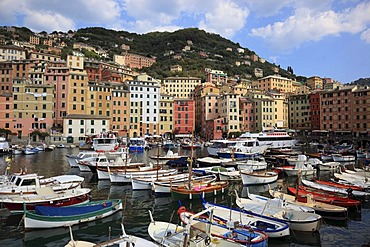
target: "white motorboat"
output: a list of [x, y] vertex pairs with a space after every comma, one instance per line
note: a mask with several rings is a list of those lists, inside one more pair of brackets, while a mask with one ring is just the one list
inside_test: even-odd
[[263, 159], [265, 158], [260, 158], [256, 160], [239, 161], [237, 162], [236, 163], [239, 170], [248, 170], [259, 171], [267, 169], [267, 162]]
[[305, 165], [305, 164], [298, 163], [293, 167], [283, 167], [279, 168], [282, 169], [287, 175], [288, 176], [298, 176], [299, 173], [304, 176], [307, 175], [313, 175], [316, 171], [316, 169], [310, 164]]
[[340, 164], [341, 163], [337, 162], [332, 161], [332, 162], [319, 163], [317, 166], [317, 168], [321, 171], [335, 171], [339, 169], [340, 165]]
[[336, 154], [332, 154], [333, 161], [338, 162], [351, 162], [356, 160], [356, 157], [353, 155], [348, 155]]
[[249, 185], [262, 184], [266, 184], [271, 183], [277, 180], [278, 176], [278, 173], [271, 171], [258, 171], [254, 172], [249, 170], [241, 170], [240, 172], [242, 179], [243, 186], [244, 185]]
[[5, 176], [5, 178], [0, 186], [0, 198], [9, 198], [21, 195], [32, 194], [36, 194], [37, 188], [46, 187], [50, 187], [54, 191], [59, 191], [63, 190], [76, 188], [80, 188], [84, 178], [76, 175], [63, 175], [45, 178], [34, 173], [30, 174], [14, 174], [9, 176]]
[[[283, 200], [277, 199], [270, 199], [265, 197], [254, 195], [249, 196], [254, 199], [250, 199], [240, 198], [237, 194], [236, 203], [240, 208], [245, 210], [264, 215], [273, 217], [287, 222], [291, 230], [310, 232], [319, 230], [321, 225], [321, 216], [312, 212], [312, 208], [302, 207], [296, 205], [290, 204], [291, 208], [288, 208], [288, 205], [284, 205]], [[291, 209], [294, 208], [295, 210]]]
[[112, 172], [109, 173], [111, 183], [130, 183], [132, 178], [137, 177], [145, 177], [156, 176], [158, 172], [158, 176], [162, 176], [169, 175], [177, 173], [177, 169], [160, 169], [159, 167], [155, 168], [146, 166], [144, 167], [139, 167], [138, 169], [126, 170], [116, 170]]

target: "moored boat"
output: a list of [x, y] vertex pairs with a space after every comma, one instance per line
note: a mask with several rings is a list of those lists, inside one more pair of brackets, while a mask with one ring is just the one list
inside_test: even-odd
[[278, 176], [278, 173], [271, 171], [258, 171], [254, 172], [249, 170], [241, 170], [240, 173], [241, 173], [242, 181], [243, 185], [247, 185], [264, 184], [271, 183], [277, 180]]
[[0, 199], [0, 203], [1, 203], [12, 212], [23, 212], [24, 208], [24, 203], [27, 210], [34, 210], [36, 206], [55, 206], [59, 207], [72, 205], [86, 202], [90, 200], [90, 195], [91, 189], [86, 188], [65, 190], [56, 192], [48, 187], [42, 187], [36, 189], [36, 194], [29, 195], [17, 196], [10, 198], [4, 199]]
[[288, 223], [291, 230], [310, 232], [317, 231], [320, 229], [321, 223], [321, 216], [312, 212], [313, 211], [311, 208], [295, 206], [291, 204], [290, 206], [297, 210], [294, 210], [283, 205], [283, 201], [278, 201], [277, 204], [273, 201], [263, 197], [250, 195], [250, 198], [254, 198], [253, 200], [244, 198], [240, 198], [237, 194], [236, 203], [240, 208], [245, 210], [264, 215], [276, 218], [284, 221]]
[[[298, 197], [297, 200], [302, 200], [300, 201], [304, 202], [311, 198], [316, 202], [321, 202], [326, 204], [333, 205], [341, 207], [359, 207], [361, 206], [361, 202], [357, 200], [352, 199], [345, 197], [341, 197], [331, 194], [321, 192], [317, 191], [313, 191], [308, 188], [304, 186], [300, 186], [298, 190], [298, 193], [296, 188], [290, 187], [287, 188], [288, 192], [292, 195], [296, 195], [296, 193]], [[289, 198], [295, 200], [294, 196]], [[309, 193], [310, 194], [312, 195], [308, 197]]]
[[348, 195], [352, 196], [352, 195], [357, 198], [361, 198], [368, 197], [370, 196], [370, 193], [364, 191], [352, 190], [353, 189], [350, 190], [342, 188], [330, 186], [330, 185], [321, 184], [311, 181], [303, 179], [302, 182], [304, 185], [309, 187], [317, 189], [326, 191], [331, 192], [342, 194], [348, 196]]
[[260, 230], [266, 233], [268, 237], [275, 238], [289, 236], [290, 234], [289, 227], [288, 223], [281, 220], [259, 214], [241, 209], [232, 208], [225, 206], [211, 203], [207, 202], [203, 202], [203, 206], [207, 209], [212, 207], [214, 216], [220, 218], [226, 222], [237, 222], [242, 225], [248, 225], [255, 229]]
[[1, 198], [5, 199], [21, 195], [32, 194], [36, 194], [36, 189], [43, 187], [50, 187], [54, 191], [59, 191], [81, 187], [81, 185], [85, 178], [75, 175], [63, 175], [47, 178], [45, 178], [34, 173], [30, 174], [13, 174], [6, 178], [0, 186], [0, 200]]
[[[244, 245], [254, 247], [260, 247], [267, 246], [268, 236], [262, 231], [253, 228], [247, 225], [231, 224], [227, 225], [227, 222], [207, 214], [200, 215], [187, 211], [185, 207], [183, 206], [178, 209], [178, 215], [181, 221], [185, 224], [191, 224], [191, 219], [199, 222], [193, 225], [193, 227], [200, 231], [205, 231], [208, 227], [210, 230], [210, 234], [215, 237], [238, 243]], [[211, 215], [212, 213], [212, 208], [209, 208]]]
[[27, 231], [27, 229], [55, 228], [60, 227], [66, 227], [99, 219], [109, 216], [123, 209], [121, 199], [113, 199], [115, 200], [94, 201], [85, 203], [82, 205], [76, 205], [63, 207], [45, 206], [35, 206], [35, 211], [33, 212], [29, 211], [25, 208], [24, 215], [24, 227]]
[[205, 183], [201, 181], [195, 182], [192, 179], [189, 184], [174, 187], [171, 187], [171, 195], [172, 199], [176, 200], [193, 199], [200, 199], [200, 195], [204, 198], [206, 197], [215, 196], [219, 194], [222, 194], [226, 192], [229, 184], [227, 181], [217, 181], [209, 183]]
[[[297, 194], [291, 195], [274, 190], [269, 190], [270, 195], [276, 198], [280, 198], [294, 204], [300, 205], [313, 208], [318, 215], [319, 213], [322, 217], [332, 219], [339, 220], [348, 219], [348, 212], [346, 207], [335, 205], [330, 203], [326, 197], [313, 195], [309, 193], [305, 193], [300, 190]], [[288, 188], [289, 193], [296, 192], [295, 188], [289, 187]]]

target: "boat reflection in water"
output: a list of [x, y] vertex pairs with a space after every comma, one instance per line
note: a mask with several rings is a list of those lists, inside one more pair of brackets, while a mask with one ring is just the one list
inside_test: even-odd
[[[72, 227], [73, 234], [74, 238], [79, 239], [85, 239], [83, 238], [88, 235], [89, 241], [102, 242], [107, 240], [111, 238], [119, 237], [122, 232], [120, 228], [120, 224], [122, 220], [122, 210], [113, 215], [96, 221], [88, 222], [90, 223], [76, 225]], [[70, 235], [69, 228], [60, 228], [56, 229], [50, 229], [30, 231], [24, 231], [24, 240], [25, 246], [46, 246], [51, 243], [53, 243], [53, 246], [63, 246], [67, 244], [70, 239]], [[109, 229], [113, 229], [110, 233]]]
[[243, 198], [248, 198], [248, 192], [247, 192], [249, 189], [249, 193], [254, 194], [268, 194], [268, 190], [271, 188], [276, 188], [277, 184], [277, 182], [272, 182], [274, 183], [267, 184], [253, 185], [247, 186], [243, 186], [241, 194], [242, 199]]

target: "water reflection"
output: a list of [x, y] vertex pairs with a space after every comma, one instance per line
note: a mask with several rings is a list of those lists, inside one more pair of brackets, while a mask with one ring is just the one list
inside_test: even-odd
[[[117, 214], [102, 220], [74, 227], [74, 235], [75, 239], [100, 242], [105, 241], [109, 238], [109, 226], [112, 230], [110, 236], [115, 237], [121, 233], [120, 223], [123, 221], [128, 234], [132, 234], [149, 239], [147, 229], [150, 219], [147, 211], [151, 210], [156, 220], [179, 222], [176, 212], [180, 205], [178, 201], [173, 201], [170, 196], [160, 197], [155, 197], [151, 191], [132, 191], [130, 184], [124, 185], [113, 185], [108, 181], [98, 181], [95, 175], [91, 173], [80, 173], [78, 169], [70, 168], [65, 157], [66, 154], [77, 154], [79, 150], [67, 148], [63, 149], [57, 149], [51, 152], [43, 152], [29, 156], [21, 155], [14, 157], [11, 166], [11, 172], [17, 172], [22, 168], [27, 167], [28, 172], [36, 172], [46, 177], [64, 174], [76, 174], [85, 178], [84, 186], [92, 189], [92, 199], [121, 198], [124, 203], [124, 208], [121, 214]], [[269, 239], [269, 246], [359, 246], [370, 241], [368, 234], [370, 230], [370, 207], [369, 203], [363, 203], [362, 210], [358, 213], [350, 213], [350, 221], [332, 221], [326, 220], [319, 233], [313, 233], [303, 234], [294, 232], [290, 238], [284, 239]], [[18, 229], [19, 219], [0, 229], [0, 246], [64, 246], [70, 239], [68, 229], [57, 229], [27, 232], [22, 231], [22, 224]], [[208, 199], [211, 203], [235, 206], [235, 188], [242, 197], [246, 197], [246, 188], [239, 183], [232, 183], [227, 193]], [[297, 177], [283, 177], [269, 186], [273, 187], [281, 187], [296, 184]], [[185, 206], [191, 211], [198, 212], [203, 208], [200, 200], [195, 201], [180, 201], [181, 205]], [[148, 152], [133, 155], [133, 161], [148, 162], [149, 155], [157, 155], [157, 150], [153, 149]], [[248, 186], [250, 193], [267, 195], [268, 185]], [[328, 179], [332, 176], [330, 172], [318, 172], [315, 176], [321, 179]], [[195, 157], [202, 157], [206, 155], [204, 148], [195, 151]], [[0, 173], [4, 173], [5, 169], [4, 157], [0, 158]], [[190, 150], [180, 150], [173, 150], [183, 155], [190, 155]], [[160, 155], [164, 155], [167, 150], [160, 149]]]

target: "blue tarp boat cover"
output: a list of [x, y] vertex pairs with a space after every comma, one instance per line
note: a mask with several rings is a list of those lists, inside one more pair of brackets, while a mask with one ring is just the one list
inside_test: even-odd
[[103, 202], [98, 204], [78, 206], [57, 207], [45, 206], [36, 206], [35, 208], [35, 212], [40, 215], [51, 216], [70, 216], [84, 214], [97, 211], [112, 206], [112, 202], [110, 201], [108, 202]]

